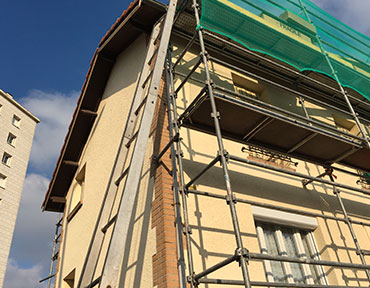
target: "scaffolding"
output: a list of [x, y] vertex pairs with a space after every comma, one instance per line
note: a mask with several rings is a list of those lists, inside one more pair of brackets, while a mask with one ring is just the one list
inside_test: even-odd
[[[154, 26], [145, 61], [109, 182], [77, 287], [116, 287], [119, 277], [121, 262], [127, 237], [129, 221], [140, 180], [146, 145], [149, 134], [164, 66], [167, 97], [170, 141], [154, 159], [158, 162], [169, 148], [171, 153], [178, 251], [178, 264], [180, 287], [198, 287], [202, 284], [240, 285], [247, 288], [255, 286], [272, 287], [333, 287], [340, 288], [358, 286], [343, 286], [251, 281], [248, 268], [249, 262], [265, 260], [363, 270], [370, 284], [370, 267], [365, 260], [365, 255], [370, 255], [369, 251], [361, 249], [352, 224], [357, 224], [370, 227], [370, 223], [350, 219], [340, 193], [348, 191], [370, 195], [370, 191], [335, 182], [333, 175], [334, 170], [359, 176], [353, 172], [332, 165], [338, 163], [357, 170], [364, 175], [370, 171], [370, 154], [369, 131], [363, 124], [370, 125], [370, 104], [348, 92], [341, 84], [322, 44], [320, 48], [336, 81], [337, 89], [330, 81], [322, 82], [296, 70], [280, 62], [252, 51], [231, 40], [200, 27], [200, 4], [195, 0], [176, 1], [171, 0], [166, 15]], [[305, 258], [278, 256], [250, 252], [243, 242], [236, 206], [237, 203], [245, 204], [308, 216], [343, 222], [347, 225], [354, 242], [361, 264], [347, 263]], [[342, 217], [327, 215], [239, 198], [233, 192], [228, 165], [235, 162], [247, 166], [256, 167], [302, 179], [302, 185], [306, 186], [313, 182], [332, 187], [342, 212]], [[195, 271], [194, 264], [188, 205], [188, 198], [191, 194], [225, 201], [230, 212], [235, 240], [235, 254], [202, 271]], [[212, 79], [210, 63], [214, 63], [288, 92], [298, 98], [302, 108], [302, 114], [297, 114], [215, 84]], [[216, 136], [218, 149], [215, 157], [196, 175], [186, 182], [184, 169], [181, 136], [182, 127], [196, 130]], [[280, 167], [229, 154], [224, 148], [224, 138], [249, 146], [241, 151], [263, 151], [265, 156], [279, 159], [294, 165], [292, 158], [309, 162], [323, 167], [325, 172], [315, 177]], [[305, 105], [305, 100], [352, 118], [360, 133], [356, 135], [335, 128], [310, 116]], [[193, 184], [217, 164], [221, 164], [226, 195], [197, 190]], [[199, 93], [180, 115], [177, 103], [177, 94], [190, 81], [195, 81], [202, 87]], [[212, 273], [234, 262], [239, 263], [243, 280], [206, 278]], [[177, 70], [186, 53], [195, 46], [199, 49], [198, 58], [188, 74], [183, 74]], [[101, 275], [94, 279], [105, 235], [110, 226], [114, 227]], [[170, 42], [171, 36], [177, 36], [188, 41], [181, 53], [174, 60]], [[279, 143], [274, 143], [274, 135], [270, 136], [272, 122], [273, 128], [284, 136]], [[199, 67], [203, 67], [202, 81], [192, 76]], [[112, 217], [112, 211], [115, 200], [120, 202], [117, 214]], [[118, 185], [124, 184], [121, 198], [116, 200]], [[234, 125], [235, 118], [249, 118], [241, 125]], [[128, 149], [134, 142], [134, 146], [130, 160]], [[316, 148], [319, 142], [324, 147], [319, 154]], [[304, 13], [309, 21], [309, 15], [300, 1]], [[176, 86], [175, 79], [181, 79], [181, 83]], [[185, 244], [187, 257], [183, 256]]]
[[[182, 222], [184, 226], [182, 232], [185, 236], [187, 255], [187, 280], [189, 287], [197, 287], [203, 284], [213, 284], [236, 285], [247, 287], [261, 286], [266, 287], [352, 287], [346, 286], [299, 284], [295, 283], [263, 282], [251, 281], [248, 269], [249, 261], [266, 260], [364, 270], [370, 283], [370, 267], [365, 260], [365, 255], [369, 255], [369, 251], [362, 250], [352, 225], [358, 224], [370, 227], [369, 223], [354, 220], [349, 217], [340, 193], [348, 191], [370, 195], [370, 191], [334, 182], [333, 170], [337, 170], [352, 175], [359, 175], [351, 171], [333, 166], [336, 162], [364, 172], [369, 170], [369, 164], [354, 161], [352, 155], [356, 153], [367, 156], [369, 152], [369, 132], [362, 123], [370, 124], [365, 116], [360, 116], [353, 107], [353, 102], [358, 101], [347, 92], [336, 78], [339, 90], [311, 78], [273, 60], [250, 51], [228, 39], [199, 27], [200, 4], [196, 0], [192, 0], [191, 7], [180, 11], [184, 15], [181, 24], [175, 25], [174, 34], [189, 41], [177, 58], [173, 58], [170, 46], [166, 66], [166, 79], [168, 107], [168, 117], [171, 141], [165, 150], [172, 146], [173, 178], [176, 207], [182, 210]], [[259, 253], [251, 253], [243, 243], [235, 203], [241, 203], [314, 217], [329, 219], [346, 223], [354, 242], [361, 264], [346, 263], [284, 256], [275, 256]], [[316, 182], [331, 186], [341, 209], [343, 217], [331, 216], [254, 201], [237, 198], [232, 189], [228, 166], [232, 161], [300, 178], [303, 186]], [[191, 226], [189, 222], [188, 199], [189, 195], [198, 195], [204, 197], [210, 197], [226, 201], [230, 211], [235, 239], [235, 254], [202, 271], [195, 271], [192, 249]], [[304, 112], [304, 117], [214, 84], [209, 67], [210, 63], [215, 63], [255, 79], [260, 80], [292, 93], [299, 98]], [[218, 147], [217, 156], [196, 175], [186, 182], [184, 173], [181, 137], [181, 126], [217, 136]], [[330, 90], [341, 96], [347, 106], [346, 110], [330, 104], [304, 93], [282, 85], [268, 77], [262, 77], [260, 73], [240, 67], [252, 65], [240, 56], [244, 54], [252, 55], [257, 61], [257, 67], [263, 62], [268, 62], [284, 72], [298, 76], [299, 81], [307, 81]], [[283, 155], [283, 159], [290, 161], [291, 157], [322, 166], [326, 171], [315, 177], [271, 165], [232, 155], [225, 150], [223, 140], [226, 139], [267, 149], [270, 156]], [[358, 136], [342, 131], [311, 118], [304, 104], [304, 100], [309, 100], [323, 107], [345, 114], [354, 120], [360, 132]], [[274, 146], [266, 140], [256, 139], [273, 121], [283, 123], [300, 135], [301, 139], [295, 139], [294, 145], [283, 147]], [[226, 191], [225, 196], [206, 191], [198, 191], [193, 184], [217, 164], [221, 165], [225, 182]], [[193, 102], [189, 104], [181, 115], [178, 114], [177, 95], [181, 88], [189, 81], [194, 81], [203, 87]], [[316, 155], [315, 152], [304, 153], [302, 147], [312, 142], [316, 146], [315, 138], [332, 145], [339, 142], [345, 146], [335, 157], [331, 156], [326, 159]], [[238, 262], [241, 269], [243, 280], [210, 279], [206, 276], [234, 262]], [[187, 75], [176, 70], [187, 52], [195, 46], [200, 50], [198, 58]], [[243, 115], [255, 120], [250, 127], [229, 124], [233, 121], [232, 115], [226, 113], [233, 109], [241, 112], [236, 117]], [[202, 65], [204, 72], [203, 81], [191, 76]], [[222, 52], [225, 58], [232, 59], [230, 63], [223, 59], [214, 57], [210, 51]], [[192, 25], [184, 25], [192, 16], [196, 20]], [[174, 79], [182, 79], [177, 87]], [[193, 32], [189, 34], [189, 26], [195, 28]], [[300, 128], [308, 132], [305, 134], [299, 133]], [[331, 60], [326, 56], [329, 66]], [[178, 199], [181, 194], [181, 205]], [[222, 116], [223, 124], [219, 123]], [[249, 150], [242, 147], [242, 151]], [[328, 175], [329, 180], [324, 179]], [[282, 72], [280, 77], [284, 77]], [[252, 117], [258, 115], [262, 117]]]
[[41, 283], [47, 281], [47, 288], [49, 288], [53, 286], [52, 282], [53, 278], [55, 279], [56, 272], [57, 268], [57, 261], [59, 254], [59, 250], [61, 239], [61, 231], [62, 223], [63, 219], [59, 213], [58, 216], [57, 223], [54, 225], [56, 226], [55, 231], [53, 242], [53, 246], [52, 250], [51, 261], [49, 271], [49, 275], [46, 277], [40, 280], [39, 283]]

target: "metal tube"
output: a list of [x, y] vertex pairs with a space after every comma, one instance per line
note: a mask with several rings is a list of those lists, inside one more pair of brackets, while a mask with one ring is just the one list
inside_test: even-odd
[[[298, 77], [320, 86], [323, 88], [331, 90], [334, 94], [339, 94], [342, 92], [335, 88], [317, 80], [310, 77], [290, 68], [290, 67], [281, 64], [277, 62], [260, 55], [248, 49], [226, 40], [210, 31], [205, 30], [203, 33], [212, 38], [217, 40], [224, 44], [228, 45], [252, 56], [263, 62], [268, 63], [283, 70], [293, 74]], [[370, 103], [366, 102], [367, 101], [362, 101], [351, 95], [347, 96], [357, 103], [362, 104], [370, 108]], [[310, 89], [312, 87], [306, 87]]]
[[[369, 139], [366, 134], [357, 116], [357, 115], [352, 106], [347, 95], [347, 93], [344, 89], [340, 81], [339, 77], [332, 64], [328, 54], [325, 50], [321, 41], [320, 35], [316, 34], [316, 39], [322, 53], [324, 55], [327, 62], [338, 85], [352, 116], [356, 123], [360, 131], [364, 138], [366, 144], [368, 148], [370, 148], [370, 144]], [[305, 5], [302, 2], [302, 0], [298, 0], [301, 6], [301, 8], [304, 12], [307, 19], [310, 23], [314, 25], [313, 21], [311, 20]], [[370, 273], [369, 275], [369, 281], [370, 279]]]
[[[201, 57], [203, 61], [204, 68], [206, 77], [206, 83], [210, 100], [212, 114], [210, 115], [213, 119], [218, 145], [219, 153], [225, 181], [227, 194], [230, 199], [233, 199], [234, 194], [231, 189], [230, 177], [228, 172], [227, 161], [225, 156], [226, 152], [224, 148], [221, 132], [218, 112], [217, 110], [213, 93], [212, 81], [209, 70], [208, 63], [208, 55], [205, 48], [203, 36], [202, 29], [198, 29], [198, 37], [200, 45], [201, 51]], [[242, 240], [240, 230], [235, 204], [233, 201], [228, 201], [229, 206], [233, 224], [237, 249], [244, 249]], [[249, 275], [247, 267], [247, 259], [244, 257], [240, 257], [240, 264], [242, 272], [245, 285], [246, 288], [251, 288], [250, 282]], [[193, 0], [193, 5], [196, 23], [198, 27], [200, 22], [197, 1]]]
[[[236, 197], [236, 201], [239, 203], [247, 204], [255, 206], [257, 206], [265, 208], [273, 209], [290, 213], [294, 213], [296, 214], [314, 217], [318, 217], [320, 218], [334, 220], [344, 222], [346, 222], [346, 219], [317, 213], [301, 210], [290, 208], [279, 206], [271, 204], [248, 200]], [[225, 200], [225, 196], [210, 192], [206, 192], [192, 189], [188, 189], [188, 193], [203, 196], [219, 199], [221, 200]], [[352, 223], [366, 226], [370, 227], [370, 223], [366, 223], [361, 221], [351, 220]]]
[[166, 64], [166, 75], [167, 101], [167, 110], [169, 129], [171, 148], [172, 175], [173, 181], [175, 216], [176, 233], [178, 260], [178, 269], [180, 284], [180, 288], [186, 288], [186, 277], [185, 264], [184, 249], [182, 231], [182, 225], [180, 201], [179, 190], [178, 176], [178, 172], [176, 162], [176, 152], [174, 143], [177, 143], [179, 140], [179, 133], [175, 131], [175, 126], [173, 114], [173, 108], [171, 94], [172, 83], [171, 81], [172, 79], [170, 74], [171, 68], [171, 57], [170, 50], [169, 48]]
[[238, 260], [240, 256], [239, 256], [235, 254], [235, 255], [232, 256], [211, 267], [198, 274], [195, 275], [194, 278], [197, 281], [202, 278], [215, 271], [233, 262]]
[[[362, 264], [366, 266], [366, 261], [363, 254], [359, 243], [356, 235], [349, 217], [341, 197], [340, 195], [340, 191], [338, 191], [336, 187], [333, 187], [334, 191], [335, 196], [336, 194], [337, 199], [342, 211], [351, 235], [353, 239], [356, 248], [356, 252], [360, 258]], [[365, 272], [369, 281], [370, 281], [370, 274], [369, 270], [365, 270]], [[334, 178], [332, 174], [329, 174], [330, 179], [334, 184], [335, 182]], [[366, 269], [370, 269], [370, 265], [369, 264], [369, 268]]]
[[220, 156], [217, 156], [204, 168], [193, 178], [185, 185], [185, 189], [187, 189], [197, 180], [212, 167], [218, 162], [220, 161]]
[[198, 33], [197, 34], [196, 30], [193, 36], [189, 42], [187, 44], [183, 50], [178, 57], [175, 63], [173, 64], [172, 69], [175, 69], [176, 67], [179, 63], [188, 50], [193, 44], [196, 38]]
[[264, 77], [258, 75], [236, 66], [214, 57], [211, 58], [212, 61], [224, 66], [232, 69], [252, 77], [270, 84], [274, 86], [289, 92], [300, 97], [314, 101], [324, 107], [326, 107], [335, 110], [348, 116], [352, 116], [352, 114], [347, 111], [341, 109], [332, 105], [328, 104], [324, 102], [313, 98], [303, 93], [287, 87], [283, 85], [277, 83]]
[[[357, 286], [345, 286], [331, 285], [327, 285], [313, 284], [315, 285], [307, 284], [286, 283], [278, 282], [267, 282], [251, 281], [251, 286], [266, 287], [287, 287], [308, 288], [360, 288]], [[243, 281], [238, 280], [218, 279], [201, 279], [198, 283], [211, 284], [229, 285], [240, 286], [244, 286]]]
[[172, 145], [175, 142], [179, 141], [179, 136], [177, 133], [174, 137], [173, 134], [174, 133], [169, 133], [173, 135], [170, 136], [171, 139], [170, 140], [162, 150], [155, 158], [155, 161], [159, 162], [159, 161], [166, 152]]
[[[296, 75], [299, 79], [303, 78], [313, 83], [318, 84], [324, 87], [330, 89], [336, 93], [340, 94], [341, 92], [333, 87], [327, 85], [307, 76], [289, 68], [289, 67], [280, 65], [280, 64], [264, 57], [242, 47], [236, 45], [229, 41], [228, 42], [221, 38], [209, 33], [209, 31], [204, 30], [203, 33], [219, 41], [220, 41], [226, 45], [230, 45], [235, 48], [248, 54], [250, 54], [259, 59], [260, 62], [264, 61], [273, 65]], [[266, 69], [260, 67], [254, 63], [246, 63], [245, 58], [241, 58], [237, 54], [228, 52], [222, 49], [222, 54], [231, 57], [240, 63], [246, 64], [250, 66], [253, 65], [255, 69], [265, 73], [267, 72], [272, 74], [277, 77], [285, 81], [293, 82], [296, 81], [281, 74], [277, 74], [276, 72], [266, 71]], [[345, 114], [352, 116], [349, 112], [340, 108], [326, 103], [310, 96], [304, 94], [306, 99], [308, 99], [314, 103], [322, 106], [327, 107]], [[332, 101], [333, 96], [330, 98], [328, 94], [309, 86], [301, 84], [296, 84], [298, 88], [299, 85], [304, 87], [304, 89], [309, 90], [316, 94], [328, 99]], [[348, 96], [351, 100], [357, 102], [357, 106], [363, 104], [369, 108], [370, 108], [370, 104], [365, 100], [361, 101], [353, 96], [349, 95]], [[175, 31], [175, 33], [181, 37], [190, 39], [190, 37], [183, 32]], [[361, 121], [370, 125], [370, 121], [365, 118], [358, 116]], [[214, 50], [219, 51], [221, 48], [213, 47]], [[369, 111], [363, 111], [363, 113], [367, 113], [369, 115]], [[345, 103], [342, 104], [346, 105]]]
[[339, 262], [330, 261], [322, 260], [316, 260], [308, 258], [300, 258], [284, 256], [271, 255], [267, 254], [255, 253], [249, 253], [249, 255], [250, 259], [255, 260], [265, 260], [285, 262], [311, 265], [315, 265], [335, 267], [353, 269], [359, 269], [363, 270], [370, 269], [370, 265], [362, 264], [358, 264]]
[[[310, 180], [304, 179], [302, 181], [303, 186], [305, 187], [309, 184], [315, 181], [311, 179]], [[320, 174], [315, 178], [321, 178], [325, 176], [326, 174], [327, 176], [327, 172], [325, 172]]]
[[229, 159], [244, 163], [274, 171], [283, 173], [302, 178], [308, 179], [313, 181], [345, 189], [353, 191], [362, 193], [366, 195], [370, 195], [369, 191], [364, 190], [347, 185], [338, 183], [333, 183], [330, 181], [307, 175], [298, 172], [292, 171], [285, 169], [261, 163], [251, 160], [232, 155], [229, 155]]
[[175, 93], [178, 93], [180, 90], [185, 84], [191, 76], [194, 73], [201, 63], [201, 58], [199, 58], [199, 59], [192, 69], [189, 73], [177, 88], [176, 87]]
[[[340, 134], [347, 135], [354, 139], [363, 140], [363, 139], [354, 135], [342, 132], [333, 127], [326, 126], [326, 124], [320, 123], [321, 126], [329, 128], [336, 131], [335, 132], [331, 132], [315, 126], [310, 125], [293, 118], [293, 119], [289, 117], [256, 105], [254, 104], [248, 103], [227, 95], [215, 92], [216, 95], [223, 98], [249, 108], [255, 111], [271, 116], [275, 118], [280, 118], [281, 120], [296, 124], [314, 132], [319, 132], [333, 138], [339, 139], [348, 143], [352, 145], [357, 145], [358, 148], [361, 148], [360, 143], [354, 141], [340, 135]], [[283, 111], [287, 114], [293, 114], [292, 116], [296, 118], [300, 118], [307, 122], [307, 120], [305, 117], [285, 111]], [[216, 89], [219, 90], [226, 90], [227, 93], [238, 95], [239, 98], [241, 96], [236, 93], [225, 89], [221, 89], [217, 85]], [[283, 109], [276, 107], [275, 110], [283, 110]], [[311, 120], [312, 123], [317, 123], [316, 120]]]
[[[177, 141], [179, 142], [175, 142], [175, 151], [179, 174], [179, 191], [181, 195], [181, 202], [183, 215], [184, 227], [183, 233], [185, 234], [187, 253], [189, 275], [187, 280], [192, 288], [194, 287], [194, 283], [193, 279], [194, 271], [192, 251], [192, 245], [190, 237], [189, 219], [188, 215], [187, 200], [185, 192], [185, 183], [183, 165], [182, 159], [183, 157], [181, 145], [181, 141]], [[169, 67], [169, 71], [168, 75], [170, 79], [170, 97], [171, 109], [169, 108], [172, 112], [173, 116], [171, 122], [173, 126], [174, 132], [179, 135], [180, 135], [177, 118], [178, 118], [176, 99], [173, 76], [172, 61], [171, 56], [168, 61]], [[178, 236], [182, 237], [182, 234]]]

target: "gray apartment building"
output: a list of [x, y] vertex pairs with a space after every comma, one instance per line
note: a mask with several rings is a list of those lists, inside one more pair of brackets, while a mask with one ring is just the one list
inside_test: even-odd
[[10, 248], [23, 186], [36, 125], [40, 120], [34, 116], [17, 102], [13, 98], [9, 93], [6, 93], [0, 89], [0, 157], [1, 161], [0, 166], [0, 287], [2, 287]]

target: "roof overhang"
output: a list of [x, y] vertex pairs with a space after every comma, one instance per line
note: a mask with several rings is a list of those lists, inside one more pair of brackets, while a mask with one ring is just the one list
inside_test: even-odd
[[134, 0], [117, 20], [101, 41], [93, 56], [80, 96], [59, 157], [42, 206], [43, 211], [63, 212], [64, 208], [65, 198], [74, 176], [78, 168], [79, 160], [97, 115], [97, 110], [112, 68], [115, 62], [116, 57], [123, 51], [136, 39], [143, 33], [150, 33], [154, 24], [166, 12], [166, 5], [156, 1], [148, 0]]

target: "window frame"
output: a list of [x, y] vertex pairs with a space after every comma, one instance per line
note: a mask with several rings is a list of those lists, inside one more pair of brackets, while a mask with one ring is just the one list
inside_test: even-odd
[[[10, 167], [11, 159], [12, 159], [12, 155], [6, 152], [4, 152], [2, 156], [2, 164], [7, 166]], [[6, 156], [6, 161], [4, 161], [4, 160]]]
[[[287, 250], [282, 232], [282, 228], [285, 226], [293, 230], [293, 239], [299, 258], [308, 258], [304, 246], [301, 231], [307, 232], [306, 236], [307, 241], [306, 241], [310, 255], [309, 256], [316, 260], [320, 260], [320, 258], [314, 237], [313, 232], [317, 226], [317, 222], [315, 218], [276, 210], [260, 207], [252, 206], [253, 215], [256, 223], [256, 228], [257, 236], [260, 248], [262, 254], [268, 254], [268, 250], [264, 232], [262, 225], [265, 223], [274, 227], [274, 235], [278, 250], [279, 256], [287, 256]], [[299, 264], [306, 284], [314, 285], [314, 276], [308, 264]], [[316, 273], [318, 281], [320, 285], [329, 285], [325, 271], [323, 267], [319, 265], [312, 265], [312, 266]], [[281, 262], [284, 275], [287, 283], [294, 283], [293, 275], [290, 262]], [[272, 269], [271, 260], [263, 260], [265, 270], [265, 274], [267, 282], [275, 282], [274, 279]]]
[[[71, 221], [72, 219], [80, 209], [81, 208], [83, 204], [83, 200], [85, 185], [86, 165], [86, 163], [76, 174], [75, 178], [72, 185], [71, 193], [72, 193], [70, 198], [69, 199], [69, 204], [68, 211], [67, 222]], [[75, 195], [73, 194], [76, 193], [77, 189], [79, 189], [79, 198], [75, 205], [72, 208], [72, 200]]]
[[0, 174], [0, 188], [5, 189], [6, 186], [7, 176], [1, 173]]
[[13, 113], [12, 124], [13, 126], [19, 128], [20, 128], [21, 118], [18, 116], [14, 114]]
[[[8, 135], [7, 139], [7, 143], [13, 147], [15, 147], [15, 143], [16, 143], [17, 136], [16, 136], [12, 133], [9, 132]], [[10, 138], [12, 141], [9, 141]]]

